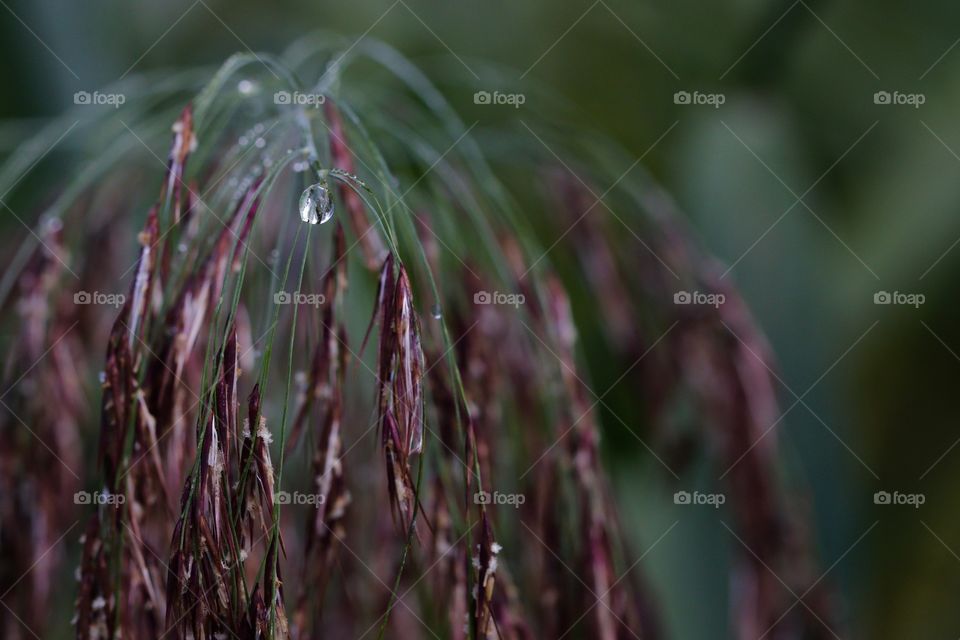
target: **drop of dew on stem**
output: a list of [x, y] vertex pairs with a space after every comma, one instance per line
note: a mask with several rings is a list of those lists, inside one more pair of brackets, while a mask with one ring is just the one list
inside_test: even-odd
[[434, 319], [441, 319], [442, 315], [442, 311], [439, 304], [434, 304], [431, 309], [431, 313]]
[[259, 92], [259, 84], [248, 79], [243, 79], [238, 82], [237, 87], [239, 93], [246, 96], [249, 96]]
[[325, 223], [332, 218], [334, 211], [334, 205], [327, 183], [323, 182], [312, 185], [303, 191], [299, 203], [299, 210], [302, 221], [315, 225]]
[[48, 233], [56, 233], [63, 229], [63, 225], [62, 220], [58, 217], [52, 216], [50, 217], [45, 217], [43, 220], [43, 225], [45, 229]]

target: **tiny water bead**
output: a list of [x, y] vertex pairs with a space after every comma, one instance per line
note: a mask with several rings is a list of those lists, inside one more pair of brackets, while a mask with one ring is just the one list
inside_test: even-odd
[[442, 318], [442, 310], [439, 304], [434, 304], [431, 309], [431, 314], [433, 318], [438, 320]]
[[59, 217], [53, 216], [43, 217], [42, 223], [44, 230], [48, 233], [57, 233], [63, 229], [63, 222]]
[[240, 94], [246, 96], [250, 96], [258, 93], [260, 88], [259, 84], [248, 79], [241, 79], [237, 85], [237, 89]]
[[303, 191], [299, 203], [299, 210], [302, 221], [315, 225], [325, 223], [332, 218], [334, 211], [334, 204], [328, 187], [325, 182], [312, 185]]

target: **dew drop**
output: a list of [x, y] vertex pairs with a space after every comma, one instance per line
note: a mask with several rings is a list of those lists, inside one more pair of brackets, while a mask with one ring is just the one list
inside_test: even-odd
[[441, 308], [439, 304], [434, 304], [431, 309], [431, 313], [434, 319], [441, 319], [442, 315]]
[[258, 137], [255, 141], [254, 144], [256, 148], [260, 149], [264, 148], [266, 144], [266, 140], [262, 137]]
[[56, 233], [62, 230], [63, 226], [62, 220], [58, 217], [52, 216], [44, 219], [43, 223], [45, 230], [49, 233]]
[[334, 205], [328, 188], [325, 183], [317, 183], [304, 190], [300, 198], [299, 205], [300, 214], [302, 221], [312, 224], [322, 224], [328, 221], [332, 218], [334, 210]]
[[246, 96], [253, 95], [259, 91], [259, 84], [248, 79], [243, 79], [238, 82], [237, 87], [239, 93]]
[[99, 382], [103, 385], [106, 381], [106, 372], [104, 371], [100, 371], [98, 375]]

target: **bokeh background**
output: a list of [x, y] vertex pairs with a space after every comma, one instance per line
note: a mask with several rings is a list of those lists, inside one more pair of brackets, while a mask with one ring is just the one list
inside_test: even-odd
[[[813, 499], [807, 517], [826, 577], [840, 595], [851, 638], [956, 638], [960, 633], [960, 518], [953, 506], [960, 475], [955, 396], [960, 369], [960, 312], [951, 283], [960, 275], [960, 126], [955, 115], [960, 104], [960, 4], [940, 1], [921, 3], [734, 0], [729, 2], [589, 0], [546, 2], [384, 0], [364, 3], [287, 1], [1, 0], [0, 18], [0, 153], [4, 158], [52, 117], [72, 106], [74, 91], [93, 91], [122, 77], [150, 70], [217, 65], [235, 50], [279, 51], [302, 34], [317, 29], [384, 40], [420, 63], [469, 121], [478, 120], [475, 137], [511, 119], [534, 125], [548, 107], [531, 99], [519, 108], [477, 109], [472, 94], [510, 84], [510, 90], [549, 97], [570, 129], [601, 133], [617, 141], [670, 192], [683, 209], [703, 246], [726, 266], [745, 296], [777, 354], [783, 420], [779, 423], [784, 475]], [[723, 527], [724, 512], [680, 513], [669, 499], [673, 488], [639, 444], [611, 433], [616, 452], [610, 454], [627, 523], [639, 549], [648, 547], [676, 519], [680, 523], [642, 562], [661, 599], [672, 638], [717, 638], [728, 628], [726, 559], [737, 543]], [[876, 505], [872, 496], [879, 490], [924, 494], [922, 507]], [[924, 294], [920, 307], [874, 304], [877, 291]], [[629, 388], [612, 392], [607, 403], [620, 415], [636, 415]], [[677, 104], [676, 92], [721, 95], [722, 105]], [[620, 375], [594, 362], [591, 373], [601, 390]], [[910, 97], [921, 104], [877, 104], [876, 92]], [[27, 233], [5, 210], [0, 215], [0, 233]], [[705, 487], [715, 481], [718, 469], [695, 471]]]

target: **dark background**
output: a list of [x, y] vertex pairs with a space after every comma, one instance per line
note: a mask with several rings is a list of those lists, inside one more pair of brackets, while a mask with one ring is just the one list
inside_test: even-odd
[[[959, 272], [960, 130], [955, 116], [960, 106], [960, 6], [955, 3], [698, 1], [455, 2], [318, 2], [54, 0], [22, 2], [0, 1], [0, 152], [4, 157], [52, 117], [70, 107], [75, 90], [95, 91], [127, 73], [219, 63], [236, 50], [280, 51], [292, 40], [315, 29], [386, 40], [441, 79], [455, 107], [471, 114], [473, 92], [485, 86], [474, 77], [495, 68], [522, 89], [526, 83], [551, 90], [571, 105], [566, 116], [571, 126], [604, 133], [626, 147], [680, 202], [704, 246], [728, 266], [770, 339], [778, 359], [782, 408], [790, 411], [780, 424], [784, 474], [813, 495], [810, 525], [829, 579], [843, 596], [848, 627], [855, 638], [956, 638], [960, 633], [960, 611], [955, 603], [960, 573], [960, 518], [954, 509], [960, 454], [955, 408], [960, 365], [960, 332], [953, 283]], [[673, 637], [712, 638], [727, 625], [725, 559], [736, 542], [722, 530], [723, 511], [685, 517], [643, 562], [661, 596]], [[649, 466], [649, 454], [640, 449], [617, 458], [620, 497], [639, 548], [647, 548], [677, 517], [666, 482]], [[873, 505], [875, 490], [923, 493], [927, 502], [920, 508]], [[920, 308], [874, 305], [876, 291], [923, 293], [927, 300]], [[484, 112], [477, 136], [497, 118], [537, 121], [536, 107]], [[723, 94], [721, 107], [674, 104], [676, 91]], [[874, 104], [877, 90], [923, 95], [922, 106]], [[3, 211], [0, 222], [3, 233], [27, 233]], [[702, 469], [706, 486], [717, 470]]]

